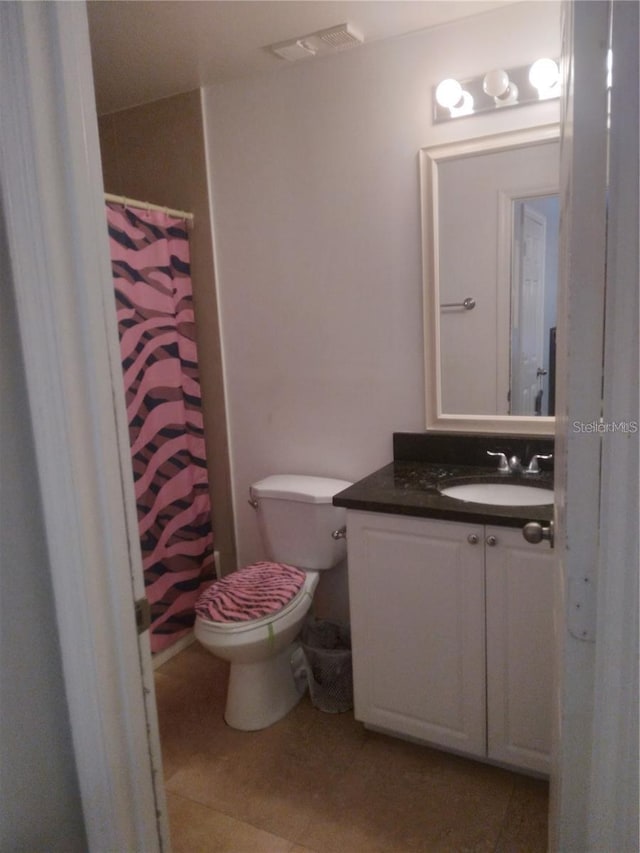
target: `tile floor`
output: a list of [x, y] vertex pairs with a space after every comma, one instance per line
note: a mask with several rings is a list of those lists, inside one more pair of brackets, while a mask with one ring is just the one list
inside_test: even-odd
[[156, 671], [156, 687], [173, 853], [389, 853], [487, 851], [499, 853], [535, 853], [546, 850], [548, 784], [500, 769], [368, 731], [349, 714], [328, 715], [313, 708], [307, 696], [284, 720], [266, 730], [246, 734], [230, 729], [223, 721], [227, 666], [194, 643]]

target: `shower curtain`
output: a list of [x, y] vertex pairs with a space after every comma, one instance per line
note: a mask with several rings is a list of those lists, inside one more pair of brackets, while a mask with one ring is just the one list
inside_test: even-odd
[[146, 595], [151, 605], [151, 651], [159, 652], [190, 631], [195, 618], [194, 605], [200, 593], [214, 578], [213, 540], [193, 312], [188, 235], [184, 221], [160, 211], [136, 210], [113, 203], [106, 204], [131, 450]]

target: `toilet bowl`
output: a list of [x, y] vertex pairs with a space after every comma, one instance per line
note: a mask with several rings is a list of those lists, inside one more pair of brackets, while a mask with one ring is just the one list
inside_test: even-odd
[[214, 622], [199, 615], [196, 619], [195, 634], [198, 641], [214, 655], [231, 663], [224, 720], [233, 728], [249, 731], [267, 727], [286, 715], [299, 700], [304, 691], [302, 675], [302, 663], [298, 644], [294, 642], [301, 629], [319, 579], [318, 573], [310, 572], [306, 576], [303, 586], [291, 601], [275, 614], [258, 619], [232, 623]]
[[310, 607], [321, 572], [338, 564], [347, 554], [344, 540], [331, 535], [345, 524], [345, 510], [332, 505], [332, 496], [350, 485], [348, 481], [299, 475], [274, 475], [251, 485], [251, 502], [256, 510], [260, 533], [270, 561], [244, 567], [214, 583], [201, 596], [196, 607], [195, 634], [197, 640], [212, 654], [231, 663], [224, 720], [233, 728], [250, 731], [268, 727], [286, 715], [297, 703], [306, 689], [304, 659], [297, 638]]

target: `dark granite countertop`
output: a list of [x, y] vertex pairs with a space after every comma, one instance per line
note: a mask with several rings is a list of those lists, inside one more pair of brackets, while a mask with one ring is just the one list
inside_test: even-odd
[[529, 507], [488, 505], [462, 501], [442, 495], [438, 487], [465, 482], [500, 482], [553, 488], [553, 471], [545, 471], [535, 475], [526, 475], [509, 473], [501, 474], [494, 468], [469, 465], [457, 465], [428, 462], [395, 461], [368, 476], [333, 497], [333, 505], [357, 510], [515, 527], [521, 527], [529, 521], [548, 522], [553, 519], [553, 504]]

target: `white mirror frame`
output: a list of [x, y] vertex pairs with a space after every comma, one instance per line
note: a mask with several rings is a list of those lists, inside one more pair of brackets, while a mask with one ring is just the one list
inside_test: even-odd
[[436, 212], [438, 208], [438, 164], [468, 155], [505, 150], [558, 141], [560, 137], [560, 126], [555, 123], [523, 130], [513, 131], [420, 149], [420, 176], [422, 223], [423, 287], [425, 354], [426, 429], [442, 431], [553, 435], [555, 428], [555, 417], [542, 416], [538, 417], [507, 415], [482, 415], [446, 413], [442, 411], [440, 340], [440, 319], [439, 238]]

